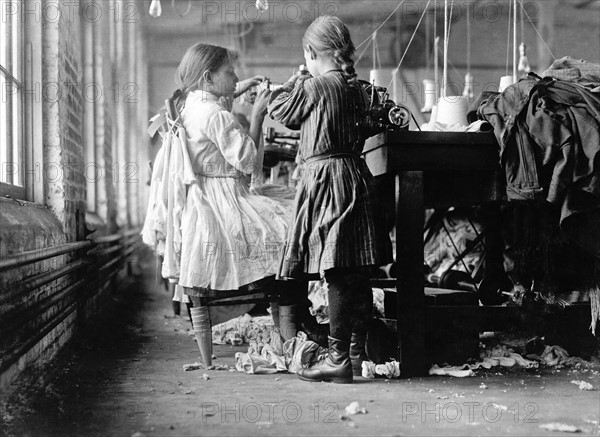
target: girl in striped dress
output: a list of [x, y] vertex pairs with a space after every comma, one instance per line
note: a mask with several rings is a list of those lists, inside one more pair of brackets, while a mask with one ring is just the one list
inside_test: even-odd
[[300, 379], [312, 381], [352, 382], [353, 374], [359, 374], [362, 360], [366, 359], [364, 347], [366, 332], [366, 323], [371, 316], [372, 306], [372, 293], [369, 283], [368, 268], [388, 263], [391, 259], [391, 245], [376, 203], [373, 178], [364, 160], [360, 157], [366, 137], [363, 121], [368, 107], [368, 97], [357, 81], [352, 59], [355, 49], [346, 26], [335, 16], [318, 17], [306, 31], [303, 40], [304, 56], [310, 75], [295, 75], [281, 88], [272, 93], [268, 108], [269, 117], [287, 126], [300, 126], [301, 134], [298, 156], [299, 168], [299, 183], [280, 275], [286, 277], [301, 278], [308, 274], [323, 274], [328, 284], [330, 331], [328, 355], [320, 362], [299, 372]]

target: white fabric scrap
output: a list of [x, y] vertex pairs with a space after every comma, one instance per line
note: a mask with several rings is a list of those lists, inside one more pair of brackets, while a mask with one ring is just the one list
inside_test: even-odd
[[[475, 374], [471, 371], [481, 368], [488, 369], [499, 366], [505, 367], [538, 368], [540, 363], [536, 361], [527, 359], [509, 349], [505, 346], [500, 345], [482, 354], [481, 361], [473, 364], [465, 364], [461, 366], [449, 366], [440, 368], [439, 366], [433, 365], [429, 372], [430, 375], [446, 375], [460, 377], [472, 376]], [[568, 357], [568, 352], [559, 346], [547, 346], [540, 359], [543, 363], [549, 366], [554, 366]]]
[[593, 385], [588, 382], [579, 380], [572, 380], [571, 383], [574, 384], [578, 386], [580, 390], [589, 391], [593, 391], [594, 389]]
[[[323, 357], [327, 349], [323, 348], [316, 343], [309, 340], [304, 332], [299, 332], [297, 336], [285, 342], [282, 346], [278, 345], [276, 339], [271, 338], [268, 343], [254, 343], [249, 348], [247, 353], [243, 353], [239, 352], [235, 354], [236, 362], [236, 369], [241, 372], [252, 374], [270, 374], [280, 372], [287, 372], [295, 373], [299, 370], [313, 364]], [[279, 354], [276, 350], [280, 346], [283, 353]]]
[[429, 375], [445, 376], [462, 377], [468, 377], [475, 376], [475, 373], [468, 367], [470, 366], [466, 364], [462, 366], [449, 366], [441, 368], [439, 366], [435, 365], [432, 366], [429, 371]]
[[373, 379], [377, 375], [385, 377], [389, 379], [395, 378], [399, 378], [401, 373], [400, 370], [400, 363], [394, 360], [390, 361], [383, 364], [376, 364], [370, 361], [363, 361], [361, 375], [366, 378]]
[[576, 426], [560, 423], [555, 422], [551, 423], [543, 424], [539, 426], [540, 428], [548, 431], [565, 432], [574, 433], [578, 433], [582, 431], [582, 429]]
[[346, 405], [345, 411], [346, 415], [367, 414], [367, 410], [363, 407], [360, 407], [359, 403], [356, 401], [352, 401], [347, 407]]
[[309, 287], [308, 298], [311, 302], [311, 306], [309, 309], [311, 315], [314, 316], [319, 324], [329, 324], [328, 301], [328, 284], [324, 279], [316, 281], [309, 281]]

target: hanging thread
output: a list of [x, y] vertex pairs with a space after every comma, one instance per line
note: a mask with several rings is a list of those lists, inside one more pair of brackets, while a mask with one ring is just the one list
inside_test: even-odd
[[434, 106], [437, 102], [439, 91], [439, 47], [439, 38], [437, 34], [437, 0], [434, 0], [434, 71], [435, 93], [436, 93]]
[[375, 31], [356, 47], [357, 50], [359, 48], [371, 39], [373, 35], [374, 34], [383, 27], [388, 20], [392, 17], [393, 17], [396, 12], [404, 2], [406, 0], [402, 0], [396, 7], [392, 12], [375, 30]]
[[[399, 71], [399, 69], [409, 49], [411, 44], [415, 37], [419, 27], [424, 17], [431, 0], [428, 0], [428, 1], [420, 18], [411, 37], [397, 66], [396, 67], [395, 71]], [[392, 84], [394, 80], [392, 77], [392, 81], [388, 84], [388, 90]]]
[[509, 66], [510, 46], [510, 41], [511, 27], [512, 19], [511, 21], [512, 13], [512, 7], [510, 2], [509, 1], [508, 20], [507, 41], [506, 62], [505, 74], [507, 77], [508, 73]]
[[448, 40], [448, 0], [445, 0], [444, 7], [444, 56], [443, 75], [441, 91], [441, 96], [444, 97], [446, 96], [447, 76], [447, 72]]
[[524, 7], [521, 1], [522, 0], [519, 0], [519, 3], [521, 11], [524, 12], [528, 19], [531, 25], [549, 53], [552, 56], [553, 60], [557, 60], [548, 46], [538, 30], [534, 24], [531, 18]]
[[518, 70], [521, 75], [529, 73], [531, 70], [530, 64], [526, 54], [526, 48], [524, 30], [524, 20], [523, 13], [521, 10], [520, 17], [520, 21], [521, 42], [519, 46], [519, 52], [520, 56], [519, 59]]
[[463, 96], [472, 99], [474, 95], [473, 84], [473, 76], [471, 73], [471, 23], [469, 9], [469, 5], [467, 5], [466, 17], [467, 21], [467, 72], [465, 76], [465, 84], [463, 92]]
[[513, 0], [513, 7], [514, 11], [513, 18], [513, 83], [517, 83], [517, 0]]

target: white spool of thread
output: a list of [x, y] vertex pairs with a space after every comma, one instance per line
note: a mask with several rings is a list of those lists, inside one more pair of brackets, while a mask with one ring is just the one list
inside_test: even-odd
[[385, 87], [387, 88], [391, 81], [391, 70], [387, 69], [371, 69], [370, 72], [370, 81], [371, 85], [375, 80], [375, 86], [381, 87]]
[[436, 122], [442, 123], [446, 125], [454, 125], [458, 124], [464, 126], [468, 125], [466, 116], [468, 109], [468, 98], [464, 96], [444, 96], [446, 97], [441, 97], [438, 103]]
[[466, 73], [465, 78], [465, 84], [463, 92], [463, 96], [464, 96], [470, 99], [473, 99], [474, 94], [473, 83], [473, 75], [470, 73]]
[[512, 75], [501, 76], [499, 87], [499, 92], [503, 92], [506, 88], [514, 83], [514, 79]]
[[435, 122], [437, 121], [438, 105], [436, 104], [432, 106], [430, 119], [429, 124], [431, 127], [435, 126]]
[[435, 104], [436, 100], [436, 85], [434, 80], [425, 79], [423, 82], [424, 97], [425, 101], [424, 105], [421, 109], [421, 113], [431, 112]]

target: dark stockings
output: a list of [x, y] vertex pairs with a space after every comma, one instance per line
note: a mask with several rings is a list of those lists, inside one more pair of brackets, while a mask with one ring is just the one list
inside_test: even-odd
[[373, 299], [368, 276], [358, 269], [338, 268], [325, 271], [325, 278], [328, 284], [329, 311], [330, 321], [330, 337], [350, 342], [352, 332], [363, 335], [367, 333], [368, 323], [372, 316]]

